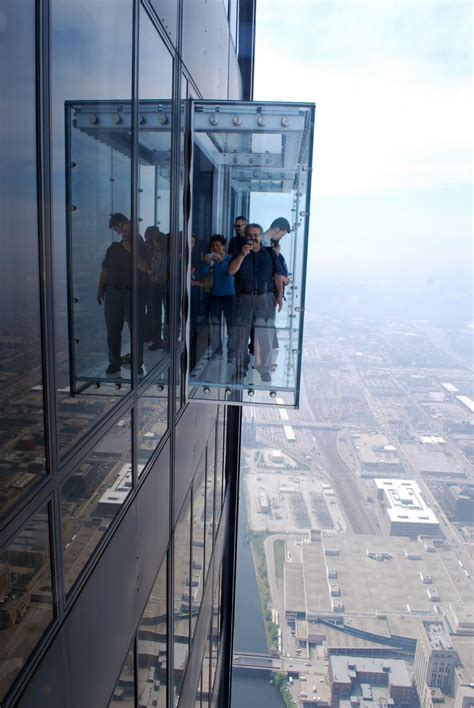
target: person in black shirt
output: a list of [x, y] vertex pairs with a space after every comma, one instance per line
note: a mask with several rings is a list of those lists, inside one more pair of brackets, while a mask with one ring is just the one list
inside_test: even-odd
[[276, 306], [281, 311], [283, 300], [283, 288], [281, 267], [272, 248], [262, 247], [261, 242], [263, 230], [259, 224], [247, 224], [245, 231], [246, 240], [240, 252], [235, 255], [229, 265], [228, 273], [235, 276], [235, 286], [237, 295], [235, 303], [234, 330], [237, 355], [236, 376], [239, 380], [245, 376], [248, 360], [247, 347], [252, 326], [255, 326], [255, 336], [258, 342], [260, 357], [260, 361], [257, 367], [263, 382], [271, 382], [271, 358], [273, 344]]
[[237, 216], [234, 221], [234, 226], [235, 236], [231, 239], [228, 246], [228, 255], [235, 255], [240, 252], [241, 249], [245, 242], [245, 229], [248, 224], [247, 218], [243, 216]]
[[145, 232], [145, 240], [150, 256], [150, 267], [148, 273], [148, 282], [145, 289], [148, 296], [145, 329], [151, 343], [148, 349], [154, 351], [168, 347], [169, 296], [168, 291], [169, 270], [168, 237], [160, 231], [158, 226], [154, 225], [148, 227]]
[[[109, 228], [113, 229], [121, 238], [121, 242], [113, 242], [107, 250], [102, 265], [97, 295], [97, 301], [100, 306], [103, 302], [107, 333], [109, 364], [106, 370], [107, 375], [119, 373], [121, 368], [121, 335], [125, 321], [131, 332], [131, 222], [123, 213], [113, 213], [109, 221]], [[139, 235], [137, 260], [138, 268], [138, 373], [143, 375], [144, 314], [143, 285], [146, 274], [150, 266], [150, 258], [143, 239]]]

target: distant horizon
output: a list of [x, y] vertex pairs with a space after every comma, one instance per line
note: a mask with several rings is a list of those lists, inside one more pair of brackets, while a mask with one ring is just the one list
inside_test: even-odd
[[407, 287], [413, 291], [420, 282], [444, 283], [472, 279], [472, 226], [473, 194], [472, 171], [472, 6], [463, 2], [365, 2], [296, 0], [289, 11], [287, 3], [276, 0], [258, 0], [257, 9], [255, 100], [311, 101], [316, 103], [315, 140], [308, 262], [308, 299], [316, 297], [311, 290], [328, 278], [341, 278], [348, 284], [381, 278], [387, 281], [386, 299], [395, 300]]

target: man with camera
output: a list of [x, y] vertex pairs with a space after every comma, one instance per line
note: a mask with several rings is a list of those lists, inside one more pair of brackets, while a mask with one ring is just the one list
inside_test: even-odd
[[251, 223], [245, 227], [245, 241], [240, 251], [234, 256], [229, 265], [228, 273], [235, 276], [235, 287], [237, 296], [235, 300], [234, 328], [237, 357], [236, 379], [240, 380], [245, 376], [249, 360], [247, 350], [250, 333], [253, 325], [255, 328], [255, 337], [258, 343], [260, 358], [257, 368], [263, 382], [271, 382], [271, 358], [273, 345], [276, 307], [280, 312], [283, 304], [283, 280], [284, 274], [273, 249], [262, 246], [263, 229], [259, 224]]

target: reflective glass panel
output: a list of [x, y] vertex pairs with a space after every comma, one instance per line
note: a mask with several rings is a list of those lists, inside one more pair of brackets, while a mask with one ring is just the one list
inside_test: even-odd
[[0, 64], [3, 68], [0, 73], [0, 209], [2, 216], [2, 252], [0, 260], [0, 505], [0, 514], [10, 508], [45, 472], [44, 413], [43, 409], [41, 340], [39, 306], [39, 274], [37, 217], [35, 95], [35, 3], [31, 1], [19, 3], [1, 1], [0, 6]]
[[157, 15], [165, 30], [173, 42], [176, 45], [177, 23], [177, 13], [179, 5], [175, 0], [151, 0], [151, 4], [155, 10]]
[[196, 471], [193, 483], [193, 513], [192, 546], [191, 587], [191, 634], [193, 635], [201, 604], [204, 581], [205, 525], [205, 514], [206, 490], [205, 483], [206, 479], [205, 474], [205, 456], [204, 454]]
[[215, 678], [219, 651], [220, 627], [219, 623], [220, 621], [220, 582], [218, 585], [214, 598], [212, 611], [211, 628], [211, 687], [214, 687]]
[[174, 532], [174, 681], [175, 701], [177, 705], [189, 653], [190, 633], [190, 555], [191, 533], [191, 493], [189, 492], [181, 510]]
[[179, 138], [179, 171], [178, 194], [178, 250], [177, 289], [180, 299], [180, 305], [178, 309], [177, 338], [181, 342], [184, 336], [185, 310], [185, 303], [187, 299], [186, 289], [188, 258], [182, 258], [188, 242], [188, 235], [187, 231], [189, 218], [190, 201], [189, 189], [187, 192], [186, 165], [187, 160], [186, 149], [186, 133], [189, 128], [188, 123], [188, 108], [187, 104], [188, 82], [182, 74], [181, 79], [181, 92]]
[[218, 586], [216, 592], [214, 603], [214, 626], [213, 635], [215, 644], [217, 648], [217, 652], [219, 653], [221, 640], [222, 621], [221, 608], [222, 574], [223, 570], [222, 563], [219, 570], [219, 575]]
[[156, 706], [160, 708], [166, 708], [167, 703], [167, 576], [166, 557], [161, 566], [155, 581], [140, 623], [137, 636], [138, 692], [138, 705], [143, 707]]
[[224, 488], [223, 482], [224, 460], [224, 444], [225, 424], [226, 408], [221, 406], [219, 410], [216, 426], [216, 470], [215, 493], [215, 511], [217, 523], [219, 522], [223, 502]]
[[238, 47], [238, 21], [237, 23], [238, 16], [238, 0], [230, 0], [229, 15], [229, 25], [232, 39], [235, 50], [237, 51]]
[[202, 705], [207, 707], [210, 703], [211, 693], [210, 672], [211, 658], [211, 652], [210, 631], [208, 631], [208, 639], [206, 643], [203, 661], [203, 665], [201, 679], [201, 695]]
[[195, 708], [202, 708], [201, 697], [201, 678], [196, 692], [195, 705], [194, 703]]
[[139, 372], [142, 365], [144, 375], [151, 371], [163, 358], [169, 347], [169, 289], [171, 228], [170, 221], [171, 197], [171, 148], [172, 114], [171, 108], [173, 60], [145, 10], [141, 8], [140, 12], [139, 147], [139, 227], [144, 239], [145, 247], [137, 259], [138, 273], [138, 338]]
[[195, 102], [193, 120], [194, 165], [193, 178], [193, 248], [191, 256], [191, 371], [189, 379], [193, 397], [226, 402], [279, 404], [281, 398], [285, 405], [298, 405], [310, 188], [310, 160], [313, 126], [313, 107], [309, 105]]
[[61, 506], [64, 564], [64, 579], [66, 592], [69, 592], [95, 549], [102, 539], [114, 517], [118, 513], [129, 494], [132, 486], [131, 457], [131, 417], [128, 413], [116, 423], [94, 448], [78, 469], [69, 476], [61, 488]]
[[139, 397], [137, 407], [138, 429], [138, 471], [139, 475], [156, 449], [168, 428], [168, 370], [156, 377]]
[[55, 295], [57, 340], [58, 423], [61, 455], [68, 450], [129, 390], [131, 287], [131, 160], [130, 115], [132, 48], [132, 6], [128, 0], [116, 0], [112, 14], [108, 0], [86, 0], [79, 5], [68, 0], [53, 0], [51, 4], [52, 97], [53, 227], [56, 283]]
[[36, 514], [8, 544], [0, 552], [0, 700], [2, 700], [44, 632], [53, 619], [53, 605], [50, 548], [50, 536], [47, 510]]
[[207, 452], [206, 475], [206, 530], [205, 553], [205, 569], [206, 575], [209, 568], [210, 559], [212, 555], [214, 535], [214, 511], [215, 489], [215, 472], [213, 448], [213, 444], [208, 444]]
[[185, 356], [184, 351], [178, 358], [177, 362], [176, 373], [176, 412], [178, 412], [182, 407], [184, 403], [184, 384], [183, 377], [185, 369]]
[[109, 704], [109, 708], [114, 708], [135, 707], [135, 663], [134, 644], [132, 644], [126, 658]]

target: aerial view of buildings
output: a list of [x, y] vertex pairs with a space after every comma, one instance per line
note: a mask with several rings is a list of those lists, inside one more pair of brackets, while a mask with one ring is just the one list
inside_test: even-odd
[[0, 0], [0, 201], [3, 225], [0, 264], [0, 708], [452, 708], [474, 708], [474, 412], [472, 284], [472, 7], [463, 0], [356, 0]]
[[[266, 622], [269, 651], [273, 664], [291, 678], [287, 688], [295, 705], [358, 706], [467, 706], [474, 702], [474, 613], [472, 577], [474, 573], [472, 494], [474, 467], [472, 394], [474, 390], [467, 362], [460, 353], [437, 346], [422, 322], [404, 322], [377, 324], [340, 322], [315, 316], [307, 322], [302, 405], [299, 411], [249, 408], [245, 413], [243, 462], [248, 532], [257, 573], [269, 588], [262, 601], [271, 604], [272, 616]], [[242, 667], [244, 658], [233, 662]]]

